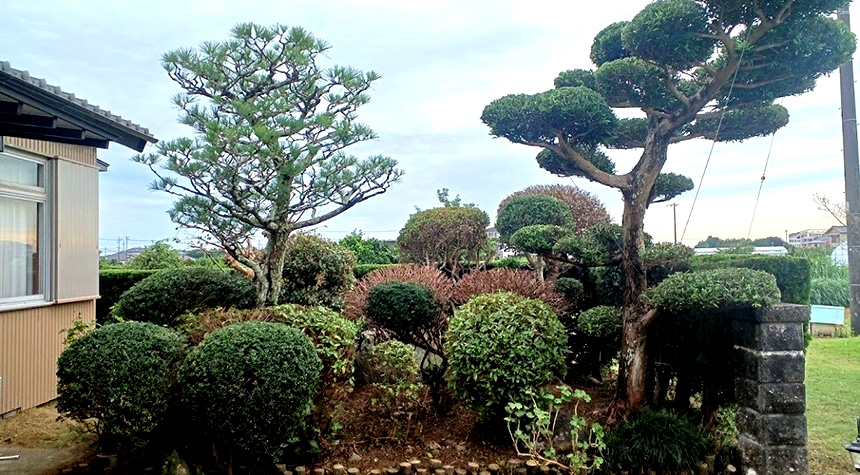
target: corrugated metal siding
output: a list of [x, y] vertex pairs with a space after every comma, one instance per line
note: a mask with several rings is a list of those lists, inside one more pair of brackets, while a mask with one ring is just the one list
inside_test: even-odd
[[65, 144], [36, 140], [13, 137], [4, 137], [4, 144], [9, 147], [19, 149], [47, 157], [55, 158], [61, 158], [93, 167], [96, 167], [96, 148], [78, 145]]
[[17, 409], [26, 409], [49, 401], [56, 398], [56, 362], [63, 349], [63, 330], [70, 328], [77, 317], [91, 323], [95, 318], [95, 300], [85, 301], [16, 311], [0, 312], [0, 377], [2, 377], [2, 390], [0, 390], [0, 414]]
[[56, 261], [56, 289], [54, 294], [57, 300], [74, 298], [90, 297], [98, 295], [98, 173], [96, 169], [64, 161], [58, 161], [56, 169], [56, 202], [55, 218], [57, 246]]

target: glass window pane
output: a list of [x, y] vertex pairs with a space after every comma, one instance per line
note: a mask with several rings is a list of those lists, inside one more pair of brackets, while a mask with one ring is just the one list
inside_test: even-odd
[[41, 205], [36, 202], [0, 197], [0, 299], [22, 297], [41, 294], [40, 258], [39, 245]]
[[38, 163], [13, 157], [6, 155], [0, 154], [0, 181], [8, 182], [22, 185], [43, 187], [42, 170], [43, 166]]

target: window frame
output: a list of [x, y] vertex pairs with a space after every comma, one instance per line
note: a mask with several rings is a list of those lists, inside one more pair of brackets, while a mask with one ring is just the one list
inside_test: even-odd
[[34, 202], [40, 205], [38, 242], [39, 246], [39, 277], [41, 290], [39, 294], [17, 297], [0, 298], [0, 311], [5, 311], [53, 304], [54, 276], [54, 235], [55, 227], [53, 222], [54, 208], [53, 199], [55, 195], [54, 188], [54, 161], [37, 155], [10, 149], [6, 147], [0, 154], [11, 158], [35, 163], [41, 166], [41, 178], [43, 186], [34, 186], [4, 181], [0, 177], [0, 197], [17, 200]]

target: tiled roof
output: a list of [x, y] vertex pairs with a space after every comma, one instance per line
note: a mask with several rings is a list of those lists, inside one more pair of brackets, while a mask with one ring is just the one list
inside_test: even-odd
[[158, 142], [147, 128], [141, 126], [88, 102], [87, 100], [76, 97], [73, 93], [63, 91], [60, 87], [48, 84], [45, 79], [32, 77], [28, 71], [12, 68], [9, 62], [0, 60], [0, 83], [2, 83], [5, 76], [20, 80], [67, 103], [74, 109], [78, 109], [78, 112], [89, 113], [89, 115], [97, 115], [96, 119], [122, 129], [127, 133], [130, 133], [148, 142]]

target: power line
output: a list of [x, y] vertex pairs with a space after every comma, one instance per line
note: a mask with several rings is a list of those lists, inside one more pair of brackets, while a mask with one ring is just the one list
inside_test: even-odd
[[776, 131], [775, 130], [771, 137], [771, 141], [769, 147], [758, 190], [748, 231], [747, 239], [750, 239], [751, 232], [757, 211], [757, 207], [759, 203], [760, 197], [764, 182], [766, 178], [766, 173], [771, 155], [772, 150], [775, 138]]
[[731, 99], [736, 80], [739, 72], [740, 66], [743, 60], [745, 49], [742, 49], [736, 70], [734, 74], [726, 100], [726, 106], [722, 109], [714, 137], [698, 187], [697, 187], [693, 202], [681, 236], [681, 242], [683, 242], [688, 226], [696, 204], [707, 169], [720, 133], [725, 114], [728, 108], [728, 103]]

